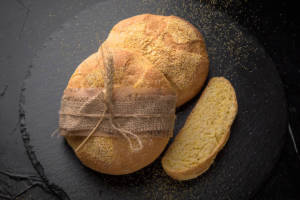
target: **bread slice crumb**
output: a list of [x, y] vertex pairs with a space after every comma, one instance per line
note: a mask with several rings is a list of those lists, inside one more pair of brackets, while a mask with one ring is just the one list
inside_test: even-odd
[[223, 147], [229, 138], [230, 132], [230, 128], [236, 116], [238, 108], [236, 96], [234, 89], [229, 81], [222, 77], [214, 77], [209, 82], [199, 100], [186, 121], [184, 126], [180, 131], [173, 142], [168, 149], [162, 159], [162, 165], [167, 174], [173, 178], [179, 180], [189, 180], [197, 177], [206, 171], [212, 164], [217, 154]]

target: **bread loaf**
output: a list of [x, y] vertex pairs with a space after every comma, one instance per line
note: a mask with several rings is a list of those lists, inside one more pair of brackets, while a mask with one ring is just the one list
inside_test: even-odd
[[230, 133], [230, 128], [236, 116], [238, 107], [235, 92], [229, 81], [224, 78], [221, 77], [217, 78], [212, 78], [205, 89], [199, 100], [186, 121], [184, 126], [180, 131], [173, 142], [168, 149], [162, 159], [162, 165], [167, 174], [173, 178], [179, 180], [186, 180], [195, 178], [205, 172], [210, 167], [219, 151], [223, 148], [229, 137]]
[[[169, 137], [164, 137], [148, 135], [140, 138], [143, 144], [143, 148], [139, 151], [132, 151], [129, 147], [128, 143], [122, 136], [118, 137], [108, 136], [92, 136], [76, 154], [82, 163], [88, 167], [99, 172], [116, 175], [131, 173], [140, 169], [149, 164], [157, 158], [164, 149], [169, 140]], [[110, 48], [113, 56], [115, 73], [114, 78], [114, 88], [127, 86], [137, 88], [158, 88], [173, 91], [172, 87], [168, 81], [160, 71], [154, 68], [152, 64], [145, 58], [137, 53], [122, 49], [114, 49]], [[103, 58], [96, 53], [90, 56], [79, 65], [71, 77], [67, 86], [67, 88], [103, 88], [104, 84], [102, 75], [103, 68]], [[83, 141], [85, 137], [77, 136], [66, 136], [66, 139], [70, 146], [74, 149]]]
[[129, 49], [140, 53], [146, 57], [151, 62], [155, 68], [159, 69], [163, 73], [177, 93], [177, 106], [180, 106], [195, 96], [199, 92], [205, 81], [207, 76], [209, 63], [204, 40], [200, 32], [190, 23], [176, 16], [163, 16], [148, 14], [142, 14], [121, 21], [114, 26], [110, 32], [105, 42], [108, 46]]
[[[139, 88], [159, 88], [177, 92], [177, 106], [182, 105], [196, 95], [200, 90], [207, 76], [208, 70], [208, 58], [203, 37], [199, 31], [192, 25], [183, 19], [173, 16], [162, 16], [147, 14], [143, 14], [120, 21], [111, 31], [107, 39], [103, 44], [113, 50], [115, 65], [114, 87], [125, 87], [127, 86]], [[151, 136], [141, 138], [144, 145], [143, 149], [137, 152], [131, 151], [128, 144], [124, 138], [120, 137], [110, 137], [92, 136], [76, 155], [84, 165], [102, 173], [118, 175], [131, 173], [144, 167], [156, 159], [167, 145], [169, 138], [165, 137]], [[93, 54], [80, 64], [70, 79], [67, 88], [103, 88], [104, 83], [102, 75], [103, 66], [101, 57], [99, 58], [97, 54]], [[66, 136], [66, 140], [74, 150], [83, 141], [85, 137], [75, 136]]]

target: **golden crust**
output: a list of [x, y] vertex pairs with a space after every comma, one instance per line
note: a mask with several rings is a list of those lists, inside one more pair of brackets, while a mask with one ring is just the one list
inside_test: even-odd
[[105, 43], [109, 46], [130, 49], [140, 52], [143, 55], [158, 69], [162, 72], [176, 90], [178, 97], [177, 106], [180, 106], [195, 96], [200, 90], [204, 83], [208, 73], [208, 67], [209, 63], [204, 40], [200, 32], [190, 23], [178, 17], [172, 16], [163, 16], [147, 14], [142, 14], [121, 21], [113, 27]]
[[[144, 167], [154, 161], [164, 149], [170, 138], [164, 137], [159, 137], [149, 136], [141, 138], [144, 146], [143, 149], [137, 152], [132, 152], [126, 140], [122, 136], [118, 137], [97, 137], [99, 136], [90, 138], [80, 151], [76, 153], [77, 156], [83, 164], [92, 169], [103, 173], [116, 175], [132, 173]], [[115, 66], [114, 87], [129, 86], [139, 88], [144, 88], [148, 87], [169, 89], [171, 92], [173, 90], [169, 83], [162, 73], [152, 67], [152, 64], [142, 56], [136, 53], [123, 49], [111, 49], [114, 59]], [[102, 88], [103, 86], [102, 72], [103, 68], [102, 58], [100, 54], [94, 53], [85, 60], [79, 65], [70, 79], [67, 88]], [[69, 145], [74, 149], [82, 142], [85, 137], [67, 136], [69, 137], [65, 137]]]

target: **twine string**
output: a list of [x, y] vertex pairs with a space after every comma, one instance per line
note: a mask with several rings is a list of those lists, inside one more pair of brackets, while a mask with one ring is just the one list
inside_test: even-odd
[[95, 132], [98, 127], [99, 127], [102, 122], [104, 118], [104, 115], [107, 110], [107, 108], [105, 108], [105, 111], [104, 109], [103, 114], [99, 121], [98, 121], [96, 125], [88, 135], [79, 145], [75, 150], [75, 152], [78, 152], [82, 147], [89, 139]]
[[[104, 102], [105, 108], [99, 120], [96, 125], [88, 135], [79, 145], [75, 150], [77, 153], [90, 138], [95, 132], [102, 122], [106, 115], [108, 118], [112, 128], [119, 132], [127, 141], [129, 144], [130, 148], [134, 151], [138, 151], [143, 148], [143, 145], [140, 138], [135, 134], [130, 131], [120, 128], [114, 123], [113, 118], [114, 118], [113, 113], [112, 94], [113, 88], [114, 66], [113, 58], [112, 54], [109, 49], [106, 49], [107, 53], [107, 58], [104, 54], [103, 48], [103, 44], [100, 48], [100, 51], [98, 51], [98, 59], [99, 57], [99, 53], [101, 52], [105, 71], [103, 75], [104, 79]], [[135, 139], [138, 143], [138, 147], [134, 147], [131, 137], [135, 138]], [[98, 61], [99, 63], [99, 58]]]

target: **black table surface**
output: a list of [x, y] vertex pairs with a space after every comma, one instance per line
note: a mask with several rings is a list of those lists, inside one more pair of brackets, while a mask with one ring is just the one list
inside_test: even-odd
[[[0, 140], [0, 199], [10, 199], [16, 197], [24, 199], [57, 199], [48, 191], [43, 189], [44, 184], [40, 183], [38, 178], [34, 176], [29, 177], [23, 174], [36, 174], [34, 168], [25, 166], [31, 166], [23, 144], [23, 140], [20, 136], [19, 104], [22, 99], [20, 92], [24, 76], [28, 76], [31, 60], [35, 55], [36, 49], [40, 48], [46, 38], [54, 31], [60, 29], [63, 23], [90, 5], [99, 1], [94, 0], [86, 1], [80, 0], [48, 1], [2, 0], [0, 4], [0, 117], [0, 128], [1, 134], [9, 134], [10, 136]], [[300, 146], [300, 136], [296, 134], [300, 131], [299, 115], [300, 103], [300, 66], [299, 49], [300, 27], [299, 16], [296, 5], [286, 2], [268, 4], [260, 1], [209, 1], [205, 1], [218, 9], [226, 12], [254, 35], [264, 47], [275, 63], [283, 82], [288, 102], [290, 128], [286, 130], [285, 144], [280, 157], [269, 178], [253, 199], [299, 199], [300, 191], [296, 185], [300, 185], [299, 167], [300, 162], [299, 153], [297, 154], [295, 145]], [[14, 169], [14, 173], [22, 170], [22, 174], [9, 173], [6, 169]], [[18, 60], [21, 59], [25, 62], [20, 66]], [[24, 187], [28, 182], [33, 183], [28, 187]], [[38, 184], [42, 187], [34, 187]], [[18, 191], [17, 195], [13, 191]]]

